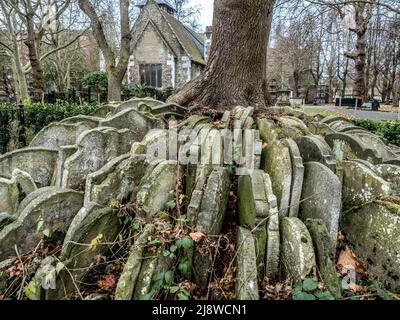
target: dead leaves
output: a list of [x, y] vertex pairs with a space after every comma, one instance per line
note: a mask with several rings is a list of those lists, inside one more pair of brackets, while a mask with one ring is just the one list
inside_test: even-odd
[[356, 273], [364, 275], [365, 273], [366, 275], [366, 270], [364, 267], [349, 247], [346, 246], [345, 250], [341, 251], [341, 252], [339, 256], [337, 264], [339, 268], [346, 268], [350, 269], [350, 268], [356, 271]]
[[198, 242], [205, 237], [205, 234], [201, 232], [198, 231], [194, 232], [193, 232], [188, 235], [191, 237], [193, 241], [197, 243]]
[[111, 274], [110, 274], [102, 277], [97, 283], [100, 289], [107, 292], [112, 292], [116, 286], [117, 282], [115, 275]]

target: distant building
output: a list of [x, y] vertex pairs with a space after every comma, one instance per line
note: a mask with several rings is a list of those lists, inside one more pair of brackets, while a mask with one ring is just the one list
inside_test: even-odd
[[199, 34], [183, 24], [174, 17], [175, 9], [165, 0], [145, 0], [139, 2], [137, 5], [141, 10], [133, 30], [133, 46], [128, 68], [128, 84], [145, 84], [160, 88], [166, 88], [168, 87], [177, 88], [196, 77], [201, 73], [205, 66], [211, 43], [211, 30], [209, 27], [207, 34]]

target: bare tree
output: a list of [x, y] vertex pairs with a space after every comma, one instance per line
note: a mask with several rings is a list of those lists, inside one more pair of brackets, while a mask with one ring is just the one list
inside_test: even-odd
[[130, 17], [130, 0], [119, 0], [119, 19], [120, 43], [119, 48], [115, 48], [110, 42], [111, 40], [107, 39], [104, 22], [96, 10], [94, 4], [89, 0], [79, 0], [78, 2], [81, 9], [90, 18], [92, 31], [99, 47], [104, 57], [108, 76], [108, 100], [113, 101], [117, 101], [121, 100], [121, 90], [122, 82], [126, 73], [129, 61], [131, 50], [132, 31]]

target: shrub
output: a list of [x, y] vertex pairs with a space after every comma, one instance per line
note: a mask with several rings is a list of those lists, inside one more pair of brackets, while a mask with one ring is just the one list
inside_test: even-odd
[[165, 102], [168, 98], [170, 96], [174, 93], [174, 89], [170, 87], [167, 88], [163, 90], [161, 89], [146, 85], [141, 85], [135, 84], [137, 85], [125, 85], [123, 88], [123, 95], [126, 97], [135, 97], [142, 98], [149, 97]]
[[[47, 104], [37, 103], [26, 105], [24, 106], [25, 128], [26, 142], [29, 144], [34, 135], [40, 131], [44, 127], [53, 122], [57, 122], [67, 118], [79, 115], [88, 115], [94, 112], [97, 108], [97, 106], [92, 104], [82, 104], [82, 105], [58, 101], [54, 104]], [[16, 148], [21, 147], [18, 143], [19, 126], [17, 110], [13, 112], [10, 111], [6, 112], [2, 112], [2, 120], [0, 124], [0, 132], [2, 135], [0, 150], [1, 153], [2, 147], [7, 146], [7, 150], [11, 151]], [[6, 109], [19, 108], [15, 105], [5, 104], [0, 104], [0, 108]]]
[[387, 140], [391, 144], [395, 145], [400, 146], [400, 121], [393, 121], [387, 120], [375, 121], [363, 119], [357, 119], [352, 122], [358, 126], [362, 127], [376, 134], [381, 136]]

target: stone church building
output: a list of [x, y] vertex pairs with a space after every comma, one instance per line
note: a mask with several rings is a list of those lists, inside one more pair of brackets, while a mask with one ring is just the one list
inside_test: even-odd
[[169, 3], [164, 0], [141, 0], [137, 5], [140, 9], [140, 14], [134, 26], [133, 35], [133, 49], [128, 68], [128, 84], [145, 84], [164, 89], [169, 87], [178, 88], [187, 82], [199, 75], [205, 66], [211, 42], [211, 34], [210, 30], [204, 34], [197, 33], [184, 25], [174, 17], [175, 10]]

